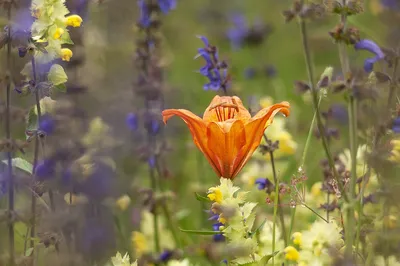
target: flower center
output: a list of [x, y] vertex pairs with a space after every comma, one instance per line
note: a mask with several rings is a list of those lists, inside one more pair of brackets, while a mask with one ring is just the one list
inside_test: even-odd
[[217, 104], [210, 108], [210, 110], [214, 110], [216, 115], [219, 122], [222, 122], [231, 119], [235, 118], [236, 114], [239, 112], [239, 108], [235, 100], [233, 99], [232, 98], [232, 103], [224, 102]]

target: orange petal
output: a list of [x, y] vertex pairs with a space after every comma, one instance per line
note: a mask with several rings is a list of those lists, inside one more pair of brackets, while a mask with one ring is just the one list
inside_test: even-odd
[[206, 133], [207, 129], [205, 123], [201, 118], [189, 111], [184, 109], [167, 109], [162, 112], [164, 124], [173, 116], [176, 115], [183, 119], [187, 125], [192, 135], [195, 144], [206, 157], [216, 172], [218, 168], [214, 164], [214, 157], [212, 156], [212, 152], [208, 151], [207, 144]]
[[[243, 121], [239, 120], [231, 120], [231, 121], [219, 123], [212, 122], [208, 125], [207, 130], [207, 138], [208, 140], [207, 145], [209, 150], [212, 151], [215, 160], [214, 164], [218, 167], [218, 171], [220, 171], [216, 173], [221, 177], [232, 179], [234, 170], [234, 161], [237, 160], [237, 157], [241, 149], [245, 144], [246, 142], [245, 130], [244, 126]], [[231, 123], [231, 126], [226, 124]]]
[[258, 112], [246, 125], [245, 123], [246, 144], [240, 151], [238, 157], [237, 155], [238, 160], [234, 164], [234, 171], [233, 176], [236, 176], [240, 171], [259, 145], [263, 136], [266, 127], [271, 124], [274, 116], [279, 112], [281, 112], [287, 116], [289, 115], [289, 108], [290, 106], [288, 102], [282, 102], [263, 109]]

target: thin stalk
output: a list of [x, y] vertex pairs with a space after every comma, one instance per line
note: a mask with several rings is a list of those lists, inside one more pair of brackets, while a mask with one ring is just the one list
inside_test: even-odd
[[321, 219], [327, 223], [328, 223], [328, 220], [324, 218], [324, 217], [319, 214], [314, 210], [307, 205], [305, 204], [303, 204], [301, 205], [305, 207], [316, 215]]
[[[10, 218], [8, 222], [9, 251], [9, 263], [11, 266], [15, 265], [15, 247], [14, 224], [13, 218], [14, 214], [14, 181], [12, 167], [12, 152], [8, 151], [6, 154], [7, 158], [7, 171], [9, 183], [8, 186], [8, 212]], [[10, 75], [11, 63], [11, 6], [9, 4], [7, 12], [8, 23], [8, 27], [7, 58], [7, 63], [6, 68], [8, 73], [8, 77], [6, 91], [6, 122], [5, 128], [7, 141], [11, 141], [11, 121], [10, 117], [11, 79]]]
[[[180, 240], [178, 236], [176, 228], [173, 221], [169, 210], [166, 202], [164, 200], [162, 204], [161, 203], [162, 210], [166, 219], [167, 223], [173, 237], [174, 241], [178, 248], [182, 247], [181, 246]], [[156, 156], [156, 164], [155, 162], [157, 172], [160, 179], [162, 179], [163, 175], [162, 171], [159, 164], [158, 156]], [[161, 191], [163, 191], [162, 185], [161, 187], [160, 185]]]
[[[310, 126], [306, 141], [301, 160], [300, 167], [302, 170], [304, 167], [305, 161], [307, 156], [310, 145], [311, 140], [313, 133], [313, 129], [315, 125], [316, 119], [316, 112], [314, 112], [313, 118]], [[295, 205], [291, 212], [291, 219], [289, 231], [288, 238], [290, 237], [294, 226], [296, 210], [297, 209], [297, 205]], [[322, 100], [322, 98], [320, 95], [318, 102], [318, 105], [319, 107]], [[289, 239], [286, 241], [289, 242]]]
[[[344, 252], [348, 257], [352, 256], [353, 251], [354, 235], [354, 227], [356, 222], [354, 213], [355, 209], [353, 204], [356, 196], [355, 188], [357, 179], [357, 172], [356, 170], [357, 164], [357, 101], [351, 94], [350, 99], [348, 104], [349, 120], [350, 154], [351, 152], [351, 176], [349, 184], [349, 200], [346, 212], [345, 240], [346, 247]], [[346, 47], [345, 43], [339, 43], [339, 55], [341, 63], [343, 76], [346, 77], [350, 70]], [[341, 16], [340, 20], [345, 28], [347, 21], [347, 16], [343, 13]], [[346, 6], [346, 0], [342, 0], [342, 6]]]
[[[37, 195], [33, 189], [32, 193], [31, 194], [31, 227], [30, 234], [31, 238], [30, 243], [30, 247], [33, 248], [32, 255], [30, 256], [34, 257], [34, 253], [35, 241], [34, 241], [36, 233], [35, 227], [36, 219], [36, 200]], [[37, 80], [36, 63], [34, 55], [33, 55], [31, 60], [32, 68], [33, 81], [35, 85], [35, 99], [37, 111], [38, 119], [38, 123], [39, 125], [41, 119], [41, 115], [40, 98], [39, 91], [36, 87]], [[33, 164], [32, 175], [34, 179], [35, 177], [36, 171], [36, 167], [38, 162], [39, 154], [40, 141], [38, 136], [36, 136], [35, 138], [34, 153]]]
[[306, 64], [310, 86], [311, 87], [312, 97], [314, 107], [317, 121], [317, 126], [320, 133], [323, 146], [330, 167], [333, 173], [333, 175], [339, 187], [345, 201], [348, 202], [349, 200], [346, 193], [345, 194], [344, 188], [334, 163], [333, 157], [331, 153], [329, 148], [327, 139], [324, 133], [325, 132], [324, 127], [321, 116], [320, 109], [318, 102], [318, 92], [315, 85], [314, 79], [314, 75], [312, 67], [311, 62], [310, 50], [308, 42], [308, 37], [306, 25], [304, 20], [300, 20], [300, 31], [302, 39], [303, 48]]
[[[278, 209], [280, 221], [282, 229], [282, 235], [284, 242], [285, 246], [287, 246], [287, 236], [285, 224], [284, 219], [283, 209], [281, 204], [280, 203], [279, 194], [277, 194], [276, 193], [276, 198], [278, 205]], [[272, 168], [274, 181], [275, 185], [277, 188], [278, 193], [279, 193], [279, 185], [276, 173], [273, 151], [270, 151], [269, 154], [270, 155]]]
[[[393, 67], [393, 71], [391, 79], [392, 79], [391, 81], [388, 98], [388, 102], [389, 112], [391, 107], [392, 107], [393, 99], [397, 89], [397, 74], [398, 64], [398, 60], [396, 57]], [[397, 99], [397, 94], [396, 97]]]
[[[158, 226], [159, 222], [157, 210], [157, 203], [154, 203], [153, 212], [154, 219], [153, 220], [154, 239], [155, 249], [156, 252], [159, 253], [161, 249], [160, 246], [159, 228]], [[153, 193], [156, 193], [157, 189], [157, 183], [155, 175], [155, 171], [154, 168], [149, 165], [149, 172], [151, 180], [151, 185]]]
[[[275, 252], [276, 231], [276, 219], [278, 208], [279, 190], [279, 186], [276, 185], [275, 188], [274, 209], [273, 212], [273, 223], [272, 248], [272, 254], [276, 253]], [[272, 259], [272, 264], [275, 265], [275, 262], [274, 257], [276, 256], [273, 256]]]

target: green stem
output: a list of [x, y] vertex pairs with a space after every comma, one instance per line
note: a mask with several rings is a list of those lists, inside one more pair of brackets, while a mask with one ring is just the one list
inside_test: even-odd
[[[275, 252], [276, 231], [276, 219], [278, 208], [279, 190], [279, 186], [277, 185], [275, 185], [274, 206], [273, 215], [273, 223], [272, 248], [272, 254], [276, 253]], [[274, 256], [273, 255], [272, 260], [273, 265], [275, 265], [275, 263]]]
[[[316, 112], [314, 112], [313, 118], [310, 126], [306, 141], [301, 160], [300, 166], [301, 170], [303, 170], [305, 162], [308, 152], [310, 145], [311, 140], [313, 133], [313, 128], [315, 127], [316, 117]], [[291, 221], [289, 231], [288, 238], [291, 236], [294, 225], [295, 220], [295, 216], [297, 207], [297, 205], [295, 205], [291, 212]], [[320, 95], [318, 102], [318, 105], [319, 107], [322, 100], [322, 98]], [[289, 242], [289, 239], [286, 241]]]
[[276, 195], [277, 199], [279, 216], [282, 229], [282, 237], [284, 241], [285, 246], [287, 246], [287, 236], [285, 224], [284, 219], [284, 215], [282, 206], [280, 201], [279, 194], [279, 184], [276, 172], [275, 164], [274, 159], [273, 151], [270, 151], [269, 154], [270, 155], [272, 168], [274, 181], [275, 185], [277, 188], [278, 194]]
[[[169, 228], [173, 237], [175, 243], [178, 248], [182, 247], [181, 246], [180, 240], [178, 236], [177, 231], [171, 216], [167, 203], [164, 200], [161, 205], [162, 209], [163, 212], [167, 222]], [[159, 161], [159, 156], [156, 156], [156, 161], [155, 166], [156, 164], [156, 169], [160, 182], [162, 178], [163, 179], [164, 174], [163, 173], [160, 166]], [[161, 191], [164, 191], [163, 185], [162, 187], [160, 183], [160, 187]]]
[[[14, 205], [15, 201], [14, 196], [14, 180], [12, 168], [12, 151], [7, 151], [7, 163], [8, 161], [7, 170], [8, 178], [9, 182], [8, 189], [8, 211], [9, 215], [8, 226], [9, 248], [9, 263], [11, 266], [15, 265], [15, 247], [14, 224]], [[11, 141], [11, 121], [10, 117], [11, 89], [11, 78], [10, 74], [11, 64], [11, 4], [9, 4], [7, 12], [8, 24], [8, 28], [7, 55], [7, 63], [6, 68], [8, 73], [7, 74], [6, 99], [6, 115], [5, 129], [6, 137], [7, 141]]]
[[305, 207], [316, 215], [321, 219], [327, 223], [328, 223], [328, 220], [323, 217], [314, 210], [307, 205], [303, 203], [303, 204], [301, 205]]
[[[36, 197], [37, 197], [36, 193], [33, 188], [33, 190], [31, 194], [31, 227], [30, 234], [31, 238], [30, 243], [30, 247], [33, 248], [32, 255], [30, 255], [34, 258], [34, 253], [36, 230], [35, 231], [36, 221]], [[31, 61], [32, 65], [32, 69], [33, 81], [35, 85], [35, 99], [37, 111], [38, 119], [38, 124], [40, 123], [41, 115], [40, 98], [39, 91], [36, 86], [37, 81], [36, 64], [34, 55], [33, 54]], [[35, 137], [34, 153], [33, 164], [32, 175], [35, 180], [36, 168], [38, 162], [39, 154], [39, 147], [40, 145], [39, 140], [39, 136]], [[33, 265], [35, 260], [35, 259], [33, 259]]]
[[325, 134], [325, 131], [321, 116], [320, 109], [318, 102], [318, 92], [315, 84], [313, 71], [311, 61], [310, 51], [309, 47], [308, 40], [307, 28], [304, 20], [300, 19], [300, 31], [302, 39], [303, 48], [309, 81], [311, 89], [314, 108], [317, 121], [317, 126], [320, 133], [321, 138], [324, 150], [326, 154], [330, 168], [342, 194], [345, 201], [348, 202], [348, 198], [346, 193], [345, 193], [343, 185], [334, 163], [333, 157], [331, 154]]
[[[157, 202], [154, 203], [153, 211], [153, 215], [154, 217], [153, 222], [154, 238], [155, 250], [158, 254], [161, 251], [159, 238], [159, 225], [158, 227], [159, 222], [157, 210]], [[151, 181], [151, 185], [153, 193], [156, 193], [157, 191], [157, 185], [154, 168], [153, 167], [149, 165], [149, 169]]]

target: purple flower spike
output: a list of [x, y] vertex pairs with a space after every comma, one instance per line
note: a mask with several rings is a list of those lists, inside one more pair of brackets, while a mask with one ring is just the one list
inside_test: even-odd
[[197, 37], [202, 40], [204, 44], [206, 47], [210, 46], [209, 43], [208, 39], [204, 36], [198, 35]]
[[373, 66], [377, 61], [382, 60], [385, 56], [385, 55], [379, 46], [374, 42], [371, 40], [365, 39], [358, 42], [353, 47], [357, 50], [366, 50], [376, 55], [374, 56], [376, 57], [368, 58], [366, 59], [364, 63], [364, 70], [368, 73], [372, 71], [373, 70]]

